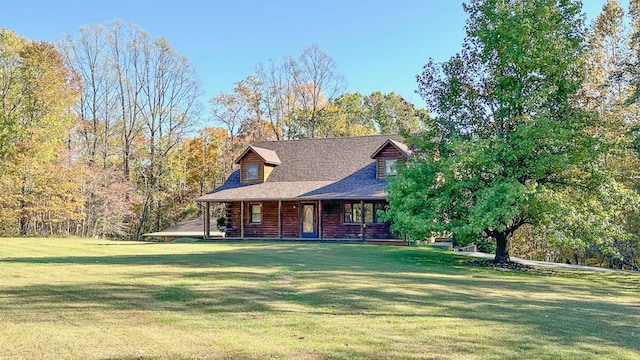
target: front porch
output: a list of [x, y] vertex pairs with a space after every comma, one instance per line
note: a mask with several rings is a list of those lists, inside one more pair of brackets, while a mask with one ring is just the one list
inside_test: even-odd
[[248, 201], [244, 200], [224, 202], [204, 202], [204, 238], [208, 240], [211, 236], [211, 214], [212, 204], [218, 204], [218, 212], [223, 214], [227, 240], [232, 239], [294, 241], [335, 241], [348, 242], [383, 241], [390, 240], [399, 241], [397, 236], [391, 233], [389, 224], [378, 219], [377, 211], [384, 208], [385, 202], [378, 199], [372, 200], [363, 199], [355, 200], [290, 200]]
[[317, 238], [316, 239], [302, 238], [279, 238], [257, 237], [247, 237], [243, 238], [237, 237], [212, 237], [203, 241], [208, 242], [256, 242], [289, 242], [312, 243], [316, 243], [320, 242], [327, 243], [355, 244], [374, 245], [408, 246], [412, 243], [410, 241], [402, 239], [365, 239], [365, 240], [349, 238], [326, 238], [321, 239]]

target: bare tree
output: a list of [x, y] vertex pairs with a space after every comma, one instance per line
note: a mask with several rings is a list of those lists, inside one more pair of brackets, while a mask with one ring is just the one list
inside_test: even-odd
[[[98, 174], [120, 179], [113, 174], [114, 169], [123, 174], [123, 181], [134, 183], [142, 202], [142, 211], [136, 231], [138, 235], [151, 228], [160, 229], [169, 210], [163, 204], [163, 199], [172, 197], [173, 187], [169, 184], [172, 174], [167, 174], [165, 161], [172, 156], [186, 136], [186, 132], [198, 117], [200, 109], [197, 99], [200, 94], [200, 85], [194, 69], [188, 59], [175, 53], [165, 39], [153, 37], [135, 25], [114, 21], [105, 26], [95, 25], [81, 29], [77, 39], [68, 36], [60, 43], [69, 64], [82, 78], [84, 85], [81, 102], [77, 110], [85, 125], [77, 132], [82, 159], [90, 165], [100, 161], [105, 174]], [[107, 215], [88, 207], [85, 212], [91, 221], [85, 228], [96, 228], [98, 222], [103, 222]], [[133, 207], [133, 199], [128, 192], [114, 192], [124, 196], [124, 202]], [[95, 183], [104, 187], [121, 186], [114, 182], [105, 181]], [[149, 220], [152, 215], [155, 220], [151, 226]], [[121, 189], [134, 189], [131, 185]], [[105, 194], [109, 189], [100, 189]]]
[[199, 104], [197, 99], [200, 94], [200, 84], [194, 69], [188, 59], [175, 53], [164, 38], [153, 39], [146, 38], [150, 40], [135, 45], [141, 53], [142, 66], [136, 69], [136, 77], [141, 86], [139, 110], [144, 125], [147, 141], [145, 166], [141, 166], [141, 176], [144, 180], [145, 188], [145, 205], [137, 235], [150, 228], [145, 225], [150, 211], [154, 211], [155, 221], [151, 229], [158, 230], [163, 226], [162, 197], [166, 186], [163, 168], [164, 161], [184, 138], [187, 130], [196, 120], [199, 110]]
[[285, 118], [293, 109], [293, 102], [290, 96], [292, 92], [290, 79], [282, 64], [277, 64], [272, 58], [266, 65], [258, 64], [255, 77], [259, 80], [259, 88], [262, 95], [262, 105], [264, 109], [264, 116], [270, 124], [277, 140], [283, 139], [285, 126]]
[[315, 137], [318, 124], [322, 119], [322, 112], [326, 109], [326, 105], [341, 94], [346, 87], [346, 82], [343, 76], [337, 72], [337, 66], [333, 58], [320, 49], [316, 43], [303, 50], [298, 59], [290, 58], [285, 62], [284, 67], [290, 76], [292, 93], [297, 109], [296, 121], [300, 127], [302, 132], [293, 136], [310, 137]]
[[87, 161], [98, 163], [100, 161], [103, 168], [108, 166], [107, 162], [110, 152], [111, 137], [113, 136], [113, 125], [115, 113], [115, 97], [113, 93], [113, 86], [111, 68], [112, 62], [104, 45], [107, 37], [107, 32], [103, 26], [96, 24], [86, 27], [80, 27], [78, 39], [66, 35], [59, 44], [63, 51], [67, 65], [75, 70], [80, 77], [83, 85], [83, 89], [80, 100], [77, 105], [77, 111], [80, 117], [81, 126], [78, 130], [81, 147], [79, 151], [86, 156]]
[[131, 44], [142, 43], [150, 36], [134, 25], [125, 26], [120, 20], [108, 24], [108, 46], [113, 65], [116, 100], [119, 112], [119, 131], [122, 160], [122, 171], [126, 179], [130, 179], [130, 166], [134, 139], [142, 132], [142, 126], [139, 115], [140, 94], [142, 90], [142, 86], [136, 73], [142, 62], [140, 52]]

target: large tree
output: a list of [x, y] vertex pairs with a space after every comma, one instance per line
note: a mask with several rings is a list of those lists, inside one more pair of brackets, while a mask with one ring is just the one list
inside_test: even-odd
[[[603, 156], [601, 160], [617, 181], [630, 189], [638, 186], [638, 176], [640, 165], [638, 154], [633, 148], [633, 128], [639, 125], [638, 104], [632, 102], [627, 104], [626, 101], [633, 89], [630, 85], [629, 77], [624, 75], [625, 65], [629, 63], [632, 55], [633, 40], [628, 29], [624, 11], [617, 0], [608, 0], [592, 24], [588, 40], [588, 51], [586, 55], [586, 76], [583, 88], [582, 101], [585, 107], [596, 112], [601, 120], [599, 124], [591, 129], [592, 133], [605, 140], [613, 150]], [[637, 221], [628, 221], [630, 232], [635, 233], [637, 237], [617, 239], [614, 243], [615, 252], [604, 256], [611, 266], [621, 263], [638, 265], [640, 245], [637, 240], [639, 230]], [[620, 209], [618, 217], [627, 218], [638, 216], [631, 209]], [[600, 249], [592, 248], [591, 253], [600, 255]]]
[[516, 230], [527, 224], [543, 229], [548, 238], [577, 245], [625, 235], [618, 225], [612, 221], [606, 201], [624, 203], [625, 194], [600, 165], [601, 153], [607, 147], [588, 131], [599, 118], [577, 107], [576, 97], [583, 83], [583, 59], [585, 29], [579, 0], [472, 0], [463, 7], [469, 15], [462, 51], [443, 64], [438, 64], [431, 60], [418, 77], [419, 92], [436, 118], [430, 131], [412, 139], [416, 150], [412, 160], [389, 185], [390, 208], [386, 217], [394, 222], [393, 229], [417, 237], [429, 236], [435, 232], [453, 234], [456, 239], [466, 241], [482, 236], [494, 239], [497, 244], [495, 263], [509, 262], [508, 242]]
[[370, 116], [379, 132], [385, 134], [402, 133], [400, 132], [414, 133], [420, 130], [425, 124], [425, 122], [428, 118], [428, 113], [422, 109], [417, 109], [414, 104], [407, 101], [401, 96], [393, 92], [386, 94], [377, 91], [366, 97], [366, 105], [369, 109]]
[[77, 170], [71, 162], [65, 146], [69, 130], [76, 119], [70, 111], [79, 94], [79, 84], [71, 71], [64, 65], [61, 55], [52, 44], [27, 40], [10, 31], [0, 30], [0, 135], [3, 145], [0, 150], [5, 156], [0, 167], [0, 223], [5, 224], [0, 231], [11, 234], [17, 232], [21, 235], [37, 232], [50, 235], [63, 222], [69, 223], [78, 217], [81, 201], [78, 195], [80, 185], [77, 179]]

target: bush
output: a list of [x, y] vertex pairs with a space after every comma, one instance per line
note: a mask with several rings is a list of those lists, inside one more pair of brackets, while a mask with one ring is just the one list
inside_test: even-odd
[[479, 252], [490, 253], [495, 254], [496, 248], [496, 242], [495, 240], [481, 237], [475, 240]]

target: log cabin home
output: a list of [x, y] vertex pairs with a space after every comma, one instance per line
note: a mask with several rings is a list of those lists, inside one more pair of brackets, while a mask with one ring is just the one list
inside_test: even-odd
[[354, 240], [371, 241], [398, 238], [390, 230], [390, 224], [379, 219], [376, 211], [386, 208], [386, 178], [396, 175], [396, 164], [407, 160], [411, 152], [400, 135], [376, 135], [372, 136], [256, 142], [246, 148], [235, 161], [238, 166], [223, 185], [209, 193], [198, 198], [197, 202], [204, 204], [205, 213], [204, 234], [205, 239], [210, 238], [211, 218], [211, 209], [215, 206], [224, 207], [226, 239], [273, 239]]

